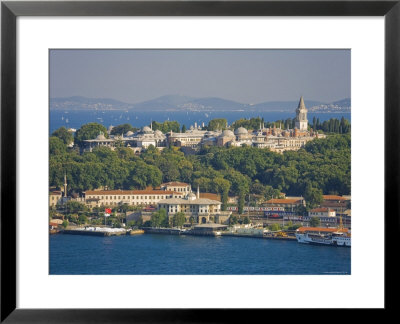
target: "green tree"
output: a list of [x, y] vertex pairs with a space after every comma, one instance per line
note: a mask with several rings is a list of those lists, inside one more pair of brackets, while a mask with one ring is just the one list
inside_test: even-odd
[[304, 197], [306, 201], [306, 205], [308, 210], [314, 208], [322, 203], [323, 199], [323, 197], [322, 190], [317, 188], [311, 187], [313, 186], [309, 183], [308, 183], [305, 190], [304, 195]]
[[69, 223], [68, 220], [64, 220], [62, 223], [62, 225], [64, 229], [68, 227]]
[[312, 227], [316, 227], [320, 226], [320, 220], [319, 218], [314, 216], [313, 218], [312, 216], [309, 222], [309, 225]]
[[52, 155], [61, 155], [66, 153], [66, 146], [63, 141], [59, 138], [54, 136], [51, 136], [49, 139], [49, 154]]
[[84, 125], [79, 129], [78, 129], [75, 135], [75, 141], [78, 145], [82, 145], [83, 141], [86, 140], [91, 139], [95, 139], [98, 135], [102, 133], [107, 139], [108, 137], [107, 130], [103, 125], [96, 123], [89, 123]]
[[224, 118], [220, 118], [218, 119], [213, 119], [209, 121], [207, 129], [210, 131], [223, 130], [227, 128], [227, 120]]
[[113, 127], [110, 133], [112, 135], [123, 135], [127, 133], [129, 131], [135, 132], [139, 129], [131, 126], [133, 125], [126, 123], [124, 124], [123, 124]]
[[59, 129], [55, 130], [51, 135], [57, 137], [63, 141], [66, 146], [70, 145], [73, 141], [74, 140], [72, 132], [68, 131], [65, 127], [60, 127]]
[[238, 219], [237, 216], [233, 215], [232, 214], [229, 218], [229, 223], [230, 225], [234, 225], [238, 223]]
[[250, 220], [248, 216], [245, 216], [243, 220], [243, 224], [250, 224]]
[[164, 225], [167, 220], [167, 214], [165, 209], [162, 208], [152, 214], [151, 219], [151, 226], [154, 227], [159, 227], [163, 225]]
[[77, 201], [67, 201], [64, 206], [65, 210], [66, 210], [71, 213], [86, 212], [88, 209], [84, 204]]
[[182, 212], [177, 212], [173, 217], [173, 226], [178, 227], [182, 227], [185, 222], [185, 214]]

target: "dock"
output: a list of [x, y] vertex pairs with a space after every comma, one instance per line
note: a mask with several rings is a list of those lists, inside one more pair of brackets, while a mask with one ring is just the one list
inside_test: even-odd
[[61, 232], [64, 234], [78, 235], [97, 236], [115, 236], [126, 235], [127, 233], [128, 232], [124, 229], [118, 229], [103, 227], [86, 227], [84, 228], [76, 228], [66, 229]]

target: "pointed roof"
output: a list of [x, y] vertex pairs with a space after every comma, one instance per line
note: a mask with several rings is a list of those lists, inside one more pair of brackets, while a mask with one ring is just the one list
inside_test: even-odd
[[306, 107], [304, 101], [303, 96], [301, 96], [298, 106], [297, 110], [306, 109]]

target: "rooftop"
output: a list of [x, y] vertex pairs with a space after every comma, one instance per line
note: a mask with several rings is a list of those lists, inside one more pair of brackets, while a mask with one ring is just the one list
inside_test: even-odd
[[337, 228], [332, 228], [314, 227], [301, 227], [296, 230], [299, 232], [330, 232], [330, 233], [339, 231], [344, 232], [348, 232], [348, 230], [349, 229], [345, 228], [341, 230], [340, 230]]
[[166, 195], [170, 194], [183, 195], [183, 193], [179, 192], [172, 191], [166, 190], [105, 190], [97, 191], [89, 190], [84, 193], [87, 195], [142, 195], [146, 194], [150, 195], [154, 194], [155, 195]]
[[271, 199], [266, 202], [266, 203], [271, 204], [289, 204], [300, 203], [301, 201], [301, 199]]
[[164, 199], [159, 201], [158, 204], [182, 204], [189, 205], [187, 204], [194, 205], [219, 205], [222, 203], [219, 201], [213, 200], [205, 198], [201, 198], [193, 200], [184, 199], [180, 198], [171, 198], [169, 199]]
[[335, 195], [323, 195], [323, 199], [326, 200], [341, 200], [345, 201], [346, 200], [350, 200], [346, 197]]

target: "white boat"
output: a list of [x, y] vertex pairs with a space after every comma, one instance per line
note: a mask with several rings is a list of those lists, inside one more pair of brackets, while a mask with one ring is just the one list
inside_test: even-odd
[[301, 243], [310, 244], [327, 245], [340, 246], [351, 247], [351, 238], [350, 234], [342, 232], [320, 233], [305, 232], [303, 233], [295, 233], [298, 242]]

